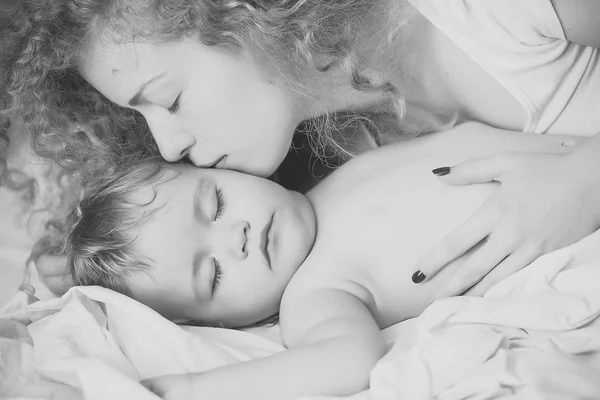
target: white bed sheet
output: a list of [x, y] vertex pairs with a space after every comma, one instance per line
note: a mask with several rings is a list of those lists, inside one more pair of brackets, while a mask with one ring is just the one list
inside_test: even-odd
[[[460, 297], [437, 301], [418, 318], [388, 328], [383, 332], [391, 349], [373, 370], [370, 390], [347, 398], [352, 400], [397, 399], [600, 399], [600, 233], [596, 233], [573, 246], [543, 257], [527, 268], [493, 287], [484, 298]], [[46, 391], [66, 399], [156, 399], [138, 383], [140, 379], [166, 374], [200, 371], [271, 354], [285, 350], [277, 338], [277, 327], [246, 332], [204, 327], [180, 327], [166, 320], [150, 309], [122, 295], [97, 287], [75, 287], [61, 298], [26, 304], [32, 300], [23, 293], [3, 310], [5, 318], [0, 322], [0, 395], [23, 399], [32, 394]]]

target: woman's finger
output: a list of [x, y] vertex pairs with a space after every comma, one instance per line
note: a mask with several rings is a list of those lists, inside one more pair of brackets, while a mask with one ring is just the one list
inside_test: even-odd
[[432, 171], [435, 175], [440, 177], [446, 183], [457, 185], [465, 185], [490, 182], [497, 181], [501, 181], [505, 172], [514, 168], [515, 164], [519, 162], [520, 156], [515, 153], [507, 153], [499, 155], [468, 160], [451, 167], [443, 167], [437, 168]]
[[510, 255], [497, 266], [478, 283], [469, 289], [465, 294], [475, 296], [482, 296], [493, 286], [505, 278], [517, 272], [525, 267], [535, 260], [540, 254], [540, 249], [538, 245], [529, 244], [529, 245], [522, 247]]
[[39, 274], [44, 276], [59, 275], [64, 275], [68, 274], [67, 263], [67, 257], [48, 254], [47, 253], [39, 256], [35, 261], [35, 265], [37, 269]]
[[444, 240], [438, 244], [418, 263], [412, 277], [413, 283], [420, 283], [434, 276], [449, 263], [462, 255], [481, 241], [488, 236], [498, 219], [498, 212], [493, 198], [486, 201], [479, 209], [476, 213], [464, 222], [454, 231], [444, 238]]
[[490, 236], [489, 241], [475, 251], [444, 285], [442, 289], [435, 298], [442, 298], [460, 295], [480, 281], [487, 275], [511, 253], [514, 243], [507, 234], [497, 234]]
[[63, 256], [56, 256], [48, 254], [43, 254], [36, 259], [35, 264], [41, 281], [55, 296], [62, 296], [69, 288], [73, 286], [73, 281], [70, 273], [67, 267], [67, 259]]

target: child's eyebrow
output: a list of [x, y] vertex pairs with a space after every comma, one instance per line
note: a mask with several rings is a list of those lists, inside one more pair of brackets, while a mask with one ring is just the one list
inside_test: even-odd
[[[195, 298], [200, 302], [206, 300], [206, 296], [201, 290], [198, 282], [200, 278], [200, 271], [205, 255], [203, 251], [196, 251], [193, 258], [192, 265], [192, 282]], [[201, 210], [202, 195], [206, 189], [206, 186], [210, 183], [204, 176], [198, 179], [195, 189], [193, 200], [193, 211], [194, 219], [199, 223], [201, 223], [207, 219], [203, 214]]]
[[202, 195], [205, 189], [207, 182], [205, 178], [199, 178], [194, 194], [193, 203], [193, 213], [195, 221], [201, 222], [207, 218], [201, 213]]
[[203, 294], [200, 289], [200, 285], [198, 284], [199, 276], [199, 272], [201, 267], [202, 259], [203, 259], [202, 254], [196, 253], [193, 258], [192, 271], [192, 285], [194, 296], [198, 302], [202, 302], [203, 298], [204, 298]]
[[141, 84], [134, 96], [128, 102], [129, 106], [135, 107], [136, 106], [143, 102], [148, 102], [143, 97], [143, 93], [147, 88], [149, 86], [159, 80], [163, 78], [166, 74], [166, 72], [158, 75], [151, 78], [147, 81]]

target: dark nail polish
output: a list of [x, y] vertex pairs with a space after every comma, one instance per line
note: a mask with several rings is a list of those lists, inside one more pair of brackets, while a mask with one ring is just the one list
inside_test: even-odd
[[424, 273], [420, 271], [416, 271], [412, 276], [412, 281], [416, 284], [420, 283], [424, 281], [426, 277]]
[[432, 173], [437, 176], [442, 176], [446, 175], [450, 173], [451, 169], [450, 167], [440, 167], [438, 168], [434, 169], [433, 168]]

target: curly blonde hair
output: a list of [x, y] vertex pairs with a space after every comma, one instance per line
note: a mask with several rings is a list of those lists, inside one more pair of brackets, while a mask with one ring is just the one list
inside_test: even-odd
[[106, 99], [79, 76], [74, 66], [81, 52], [82, 36], [85, 32], [81, 14], [66, 1], [55, 1], [3, 0], [0, 4], [0, 113], [6, 118], [18, 118], [23, 120], [26, 129], [21, 134], [30, 136], [32, 146], [37, 154], [53, 160], [66, 170], [91, 175], [104, 172], [127, 154], [155, 154], [157, 150], [143, 118], [132, 111], [118, 107]]
[[[384, 78], [379, 83], [368, 78], [366, 72], [370, 68], [394, 67], [389, 57], [394, 57], [402, 28], [410, 18], [404, 1], [378, 0], [153, 0], [131, 2], [126, 0], [4, 0], [0, 6], [0, 85], [5, 89], [0, 97], [0, 111], [20, 114], [33, 134], [34, 145], [38, 152], [54, 158], [63, 165], [70, 167], [90, 165], [90, 160], [100, 163], [124, 151], [142, 151], [153, 147], [147, 136], [147, 128], [139, 114], [113, 105], [80, 77], [77, 66], [90, 42], [108, 35], [112, 40], [155, 41], [167, 42], [184, 38], [195, 38], [206, 45], [235, 50], [247, 49], [265, 65], [278, 70], [297, 91], [310, 91], [305, 77], [338, 68], [346, 75], [351, 86], [358, 91], [379, 92], [390, 97], [399, 116], [404, 114], [404, 100], [399, 94], [399, 89]], [[328, 114], [308, 124], [319, 148], [330, 142], [338, 119]], [[362, 43], [365, 36], [377, 38], [377, 46]]]

